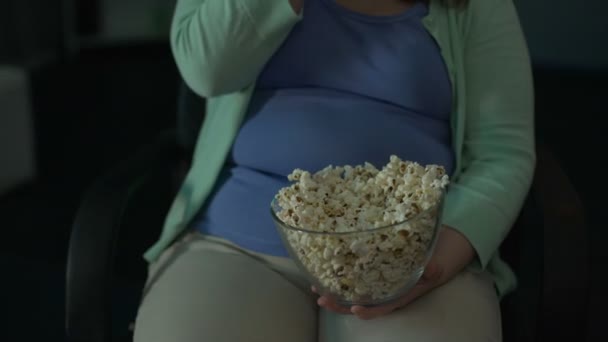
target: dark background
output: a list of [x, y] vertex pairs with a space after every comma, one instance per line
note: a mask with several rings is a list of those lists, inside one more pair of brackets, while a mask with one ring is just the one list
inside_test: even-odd
[[[7, 65], [20, 68], [26, 75], [34, 138], [35, 177], [0, 195], [0, 313], [0, 341], [63, 341], [64, 274], [68, 240], [75, 213], [84, 192], [94, 179], [154, 138], [158, 132], [175, 124], [176, 100], [179, 79], [167, 43], [168, 27], [174, 0], [1, 0], [0, 5], [0, 66]], [[608, 1], [516, 0], [533, 59], [537, 97], [537, 129], [539, 137], [553, 147], [580, 195], [587, 212], [591, 251], [592, 280], [586, 330], [581, 332], [581, 341], [607, 341], [608, 336], [604, 325], [608, 300], [604, 291], [608, 283], [603, 275], [608, 259], [608, 250], [603, 245], [608, 241], [606, 183], [602, 164], [608, 161], [605, 118], [608, 95], [608, 25], [606, 21]]]

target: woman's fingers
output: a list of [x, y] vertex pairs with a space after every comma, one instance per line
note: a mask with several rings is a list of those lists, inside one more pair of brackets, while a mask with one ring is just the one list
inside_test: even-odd
[[[326, 309], [337, 313], [344, 314], [350, 314], [350, 308], [341, 305], [336, 302], [332, 297], [328, 296], [321, 295], [317, 300], [317, 304], [322, 307]], [[311, 291], [314, 293], [319, 294], [318, 290], [315, 286], [311, 286]]]
[[394, 311], [405, 306], [417, 298], [422, 295], [427, 291], [426, 286], [422, 284], [417, 284], [412, 290], [401, 297], [392, 302], [385, 304], [371, 307], [359, 306], [353, 306], [350, 311], [359, 318], [365, 320], [369, 320], [373, 319], [389, 314]]
[[355, 306], [351, 307], [351, 313], [355, 315], [359, 318], [363, 320], [369, 320], [383, 316], [388, 314], [394, 311], [397, 307], [397, 303], [392, 303], [373, 307]]
[[436, 281], [440, 279], [442, 275], [442, 268], [435, 262], [431, 261], [426, 267], [422, 276], [419, 282], [419, 284], [423, 284], [427, 282], [432, 282]]
[[339, 304], [333, 299], [330, 297], [326, 296], [322, 296], [318, 298], [317, 303], [320, 306], [330, 311], [342, 314], [351, 314], [351, 310], [350, 307], [346, 307]]
[[[330, 311], [342, 314], [354, 314], [359, 318], [365, 320], [371, 320], [388, 314], [408, 304], [434, 287], [443, 274], [442, 269], [436, 262], [430, 262], [425, 269], [424, 273], [417, 285], [402, 297], [392, 302], [383, 305], [368, 307], [356, 305], [351, 307], [346, 307], [339, 304], [330, 296], [320, 296], [317, 301], [318, 305]], [[318, 290], [312, 285], [311, 290], [318, 295]]]
[[442, 273], [442, 269], [436, 263], [432, 262], [425, 268], [425, 271], [418, 284], [402, 297], [390, 303], [373, 307], [355, 306], [351, 307], [351, 313], [364, 320], [370, 320], [389, 314], [397, 309], [405, 306], [417, 298], [428, 292], [441, 277]]

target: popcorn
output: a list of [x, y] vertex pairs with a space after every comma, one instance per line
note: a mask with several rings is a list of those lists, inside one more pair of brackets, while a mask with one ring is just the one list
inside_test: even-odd
[[313, 174], [297, 168], [287, 177], [293, 184], [280, 190], [276, 196], [277, 204], [281, 209], [277, 214], [278, 218], [286, 224], [306, 231], [284, 230], [286, 240], [297, 256], [296, 260], [317, 280], [322, 288], [350, 302], [369, 302], [383, 300], [398, 295], [409, 282], [416, 281], [422, 271], [433, 241], [439, 213], [439, 201], [450, 181], [443, 167], [436, 165], [423, 166], [414, 162], [402, 160], [396, 156], [391, 156], [389, 163], [380, 170], [370, 163], [354, 166], [329, 166]]

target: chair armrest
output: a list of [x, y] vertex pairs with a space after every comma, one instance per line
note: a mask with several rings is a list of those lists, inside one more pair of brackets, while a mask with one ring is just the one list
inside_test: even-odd
[[515, 225], [501, 248], [501, 254], [514, 268], [519, 279], [518, 290], [506, 297], [502, 302], [504, 340], [521, 342], [547, 340], [559, 337], [570, 337], [574, 340], [580, 340], [580, 334], [584, 329], [587, 300], [587, 289], [589, 285], [588, 268], [588, 241], [584, 218], [584, 211], [577, 193], [557, 159], [548, 147], [539, 142], [537, 146], [538, 161], [532, 187]]
[[578, 194], [554, 155], [547, 147], [540, 145], [538, 149], [538, 160], [533, 194], [537, 199], [543, 218], [543, 237], [544, 245], [543, 256], [544, 260], [541, 321], [540, 326], [542, 333], [541, 340], [565, 339], [580, 340], [586, 328], [586, 318], [588, 301], [589, 275], [589, 242], [585, 219], [584, 209]]
[[70, 341], [110, 342], [111, 323], [110, 316], [110, 297], [117, 237], [121, 228], [123, 215], [130, 199], [140, 186], [153, 176], [164, 172], [169, 174], [178, 161], [179, 151], [176, 144], [174, 132], [167, 132], [151, 145], [144, 148], [132, 158], [126, 161], [96, 181], [86, 193], [75, 218], [70, 239], [66, 276], [66, 329]]

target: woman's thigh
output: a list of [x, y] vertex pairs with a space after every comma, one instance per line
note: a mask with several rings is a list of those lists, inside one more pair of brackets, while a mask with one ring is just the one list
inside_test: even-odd
[[406, 307], [391, 314], [374, 320], [367, 321], [359, 320], [355, 316], [334, 314], [324, 310], [320, 311], [319, 342], [410, 342], [446, 342], [478, 342], [501, 341], [501, 321], [499, 303], [492, 281], [487, 275], [463, 272], [448, 283], [415, 301]]
[[225, 252], [204, 248], [191, 248], [187, 246], [167, 260], [165, 265], [152, 267], [150, 285], [141, 304], [136, 322], [134, 341], [139, 342], [241, 342], [277, 342], [292, 341], [311, 342], [317, 340], [317, 310], [311, 297], [260, 261], [243, 254]]

